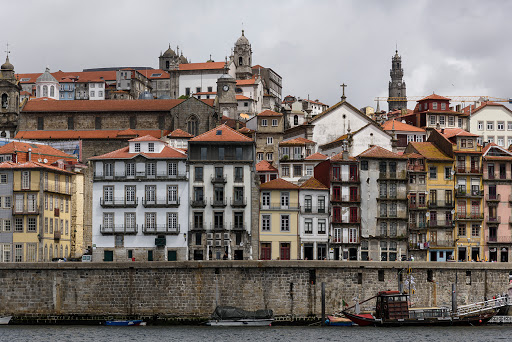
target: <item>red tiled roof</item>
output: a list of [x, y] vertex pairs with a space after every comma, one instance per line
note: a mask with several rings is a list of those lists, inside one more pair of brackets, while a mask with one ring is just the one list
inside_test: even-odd
[[252, 100], [250, 101], [254, 100], [250, 98], [243, 95], [236, 95], [236, 100]]
[[[337, 154], [336, 155], [331, 157], [330, 160], [333, 162], [341, 162], [343, 161], [350, 162], [348, 161], [353, 162], [357, 161], [357, 159], [349, 156], [347, 160], [344, 160], [343, 157], [343, 152], [341, 152]], [[347, 153], [348, 155], [348, 152]]]
[[216, 95], [217, 93], [218, 92], [213, 92], [214, 91], [210, 92], [197, 92], [193, 94], [195, 95]]
[[252, 69], [256, 69], [265, 68], [263, 66], [259, 65], [254, 65], [256, 66], [252, 66]]
[[426, 131], [425, 130], [415, 126], [410, 125], [394, 119], [387, 121], [382, 124], [382, 128], [387, 131], [392, 131], [393, 129], [396, 131], [404, 131], [417, 132], [421, 132], [425, 133]]
[[128, 140], [130, 142], [147, 141], [157, 141], [161, 142], [163, 141], [159, 139], [150, 135], [147, 135], [143, 136]]
[[253, 142], [253, 139], [249, 138], [243, 134], [237, 131], [225, 124], [223, 124], [209, 131], [190, 139], [191, 142], [197, 142], [195, 141], [206, 142], [227, 141], [230, 142]]
[[164, 146], [161, 152], [157, 153], [129, 153], [129, 146], [98, 156], [93, 157], [89, 158], [92, 160], [109, 159], [131, 159], [139, 155], [141, 155], [149, 159], [185, 159], [188, 157], [184, 151], [167, 146]]
[[[97, 71], [75, 72], [67, 72], [59, 71], [51, 73], [57, 80], [64, 78], [68, 78], [81, 80], [95, 80], [116, 81], [116, 70], [110, 70], [108, 71]], [[16, 78], [22, 83], [35, 83], [37, 78], [43, 74], [41, 73], [28, 73], [24, 74], [16, 74]], [[21, 81], [21, 79], [30, 79], [26, 81]]]
[[[410, 142], [409, 144], [423, 157], [430, 160], [445, 161], [449, 161], [454, 160], [442, 152], [436, 145], [431, 142]], [[412, 157], [411, 155], [407, 154], [406, 157]]]
[[252, 133], [255, 131], [253, 130], [252, 130], [246, 127], [243, 127], [238, 130], [239, 132], [245, 134]]
[[445, 137], [449, 139], [455, 136], [477, 137], [478, 137], [478, 135], [468, 132], [460, 128], [446, 128], [443, 130], [436, 130], [441, 134], [445, 136]]
[[165, 99], [143, 100], [114, 100], [92, 101], [77, 100], [59, 101], [43, 100], [39, 99], [29, 101], [23, 109], [23, 112], [115, 112], [119, 111], [123, 112], [158, 111], [167, 111], [186, 100], [178, 99]]
[[171, 132], [168, 136], [168, 137], [175, 138], [190, 138], [194, 136], [190, 134], [189, 133], [184, 131], [180, 129], [175, 129], [175, 130]]
[[225, 62], [206, 62], [204, 63], [192, 63], [180, 64], [179, 66], [179, 70], [213, 70], [224, 69], [225, 65]]
[[22, 163], [15, 163], [8, 161], [0, 163], [0, 168], [7, 169], [16, 169], [20, 168], [25, 169], [47, 169], [52, 171], [56, 171], [69, 174], [76, 174], [73, 172], [71, 172], [61, 168], [52, 165], [48, 165], [33, 161], [29, 161]]
[[359, 158], [370, 158], [389, 159], [405, 159], [406, 157], [400, 155], [383, 148], [375, 145], [358, 155]]
[[[34, 131], [19, 131], [15, 137], [16, 139], [49, 140], [73, 140], [96, 139], [126, 139], [126, 137], [130, 137], [133, 135], [124, 135], [120, 133], [128, 130], [73, 130], [51, 131], [36, 130]], [[171, 132], [168, 130], [132, 130], [139, 136], [150, 135], [158, 139], [162, 134], [166, 135]], [[83, 101], [86, 102], [100, 102], [98, 101]]]
[[256, 172], [278, 172], [278, 170], [271, 164], [267, 161], [266, 160], [262, 160], [256, 164]]
[[448, 98], [438, 95], [434, 93], [434, 94], [427, 96], [417, 101], [432, 100], [450, 100], [452, 99]]
[[469, 114], [471, 111], [471, 114], [473, 114], [478, 111], [488, 106], [502, 107], [510, 112], [511, 112], [511, 110], [503, 104], [494, 102], [486, 101], [488, 102], [482, 102], [477, 108], [476, 105], [472, 105], [464, 107], [461, 111], [464, 113]]
[[16, 154], [16, 160], [18, 163], [27, 161], [28, 157], [28, 150], [31, 149], [31, 159], [47, 159], [50, 164], [56, 161], [61, 159], [71, 161], [76, 161], [77, 158], [48, 145], [20, 142], [15, 141], [0, 147], [0, 155], [9, 154]]
[[260, 185], [260, 189], [271, 190], [273, 189], [278, 190], [282, 189], [285, 190], [285, 189], [292, 190], [298, 190], [299, 186], [289, 182], [281, 178], [278, 178], [264, 183]]
[[256, 115], [258, 116], [284, 116], [282, 115], [284, 114], [280, 113], [270, 110], [266, 110], [258, 114]]
[[325, 160], [329, 157], [321, 153], [317, 152], [305, 158], [305, 160]]
[[297, 137], [299, 138], [296, 138], [280, 142], [279, 146], [290, 145], [297, 145], [312, 144], [316, 144], [315, 142], [308, 139], [306, 139], [302, 137]]
[[303, 183], [300, 187], [300, 189], [308, 189], [325, 190], [329, 190], [329, 188], [322, 183], [320, 181], [313, 177], [311, 177]]
[[241, 80], [237, 80], [236, 85], [251, 85], [255, 84], [257, 80], [255, 76], [254, 75], [251, 79]]

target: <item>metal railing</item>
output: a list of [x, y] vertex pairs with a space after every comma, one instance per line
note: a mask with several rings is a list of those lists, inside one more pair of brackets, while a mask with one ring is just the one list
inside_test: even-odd
[[148, 199], [144, 197], [143, 200], [143, 206], [148, 208], [155, 207], [176, 207], [180, 205], [180, 200], [178, 196], [175, 200], [168, 200], [170, 199], [164, 197], [162, 198], [159, 197], [157, 198]]
[[142, 225], [142, 230], [144, 234], [179, 234], [180, 232], [180, 225], [174, 226], [169, 226], [165, 224], [157, 224], [153, 225]]
[[461, 220], [483, 220], [483, 214], [465, 213], [457, 213], [456, 215], [456, 219]]
[[227, 205], [227, 201], [225, 197], [224, 197], [220, 200], [212, 198], [210, 198], [210, 205], [213, 207], [226, 207]]
[[191, 197], [190, 202], [191, 207], [205, 207], [206, 205], [206, 200], [204, 198], [198, 199], [192, 198]]
[[453, 201], [439, 200], [433, 201], [429, 200], [431, 201], [428, 201], [428, 207], [431, 208], [452, 208], [455, 206], [455, 202]]
[[128, 201], [125, 197], [116, 197], [108, 199], [106, 199], [102, 197], [100, 197], [100, 205], [103, 207], [120, 207], [129, 208], [127, 207], [133, 208], [138, 206], [138, 197], [134, 197], [136, 198], [132, 201]]
[[492, 236], [488, 235], [487, 238], [487, 242], [492, 243], [512, 243], [512, 236]]
[[28, 206], [24, 206], [21, 208], [17, 208], [15, 204], [12, 209], [12, 214], [15, 215], [38, 215], [39, 213], [39, 206], [37, 205], [32, 208], [28, 208]]
[[428, 227], [453, 227], [454, 225], [454, 221], [450, 220], [429, 220], [427, 221]]
[[103, 234], [137, 234], [138, 230], [138, 225], [113, 224], [115, 225], [100, 225], [100, 232]]
[[247, 201], [245, 197], [241, 199], [231, 199], [231, 206], [234, 207], [245, 207], [247, 205]]
[[486, 216], [485, 219], [486, 222], [492, 224], [497, 224], [501, 223], [501, 217], [499, 216], [492, 217], [488, 216]]
[[226, 183], [227, 181], [227, 175], [216, 175], [211, 177], [211, 182], [214, 183]]
[[501, 200], [501, 194], [496, 194], [490, 195], [492, 194], [487, 194], [485, 197], [487, 202], [488, 201], [495, 201], [500, 202]]

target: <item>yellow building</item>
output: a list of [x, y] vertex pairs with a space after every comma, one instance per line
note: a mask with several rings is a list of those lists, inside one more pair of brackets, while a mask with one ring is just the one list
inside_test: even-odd
[[71, 233], [73, 229], [71, 223], [71, 189], [73, 173], [60, 168], [36, 162], [28, 162], [21, 164], [12, 164], [13, 178], [13, 207], [12, 211], [13, 245], [13, 261], [18, 262], [50, 261], [54, 258], [60, 258], [69, 257], [71, 249]]
[[[422, 247], [421, 251], [426, 251], [425, 261], [442, 261], [451, 260], [455, 258], [454, 231], [455, 224], [454, 217], [454, 184], [453, 159], [444, 153], [432, 142], [410, 142], [405, 153], [411, 156], [410, 161], [415, 160], [407, 166], [410, 172], [409, 178], [410, 188], [417, 184], [418, 191], [409, 193], [410, 228], [414, 222], [416, 228], [420, 230], [415, 247]], [[416, 211], [418, 216], [413, 217]]]
[[299, 186], [279, 178], [260, 185], [260, 248], [259, 259], [266, 260], [284, 260], [299, 259], [299, 253], [298, 222], [299, 211]]

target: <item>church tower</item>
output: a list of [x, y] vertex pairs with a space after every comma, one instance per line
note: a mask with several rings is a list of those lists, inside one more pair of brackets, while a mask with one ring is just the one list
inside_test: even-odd
[[248, 40], [244, 34], [244, 30], [242, 30], [242, 35], [236, 42], [234, 48], [234, 61], [236, 68], [236, 78], [240, 80], [245, 79], [250, 79], [252, 76], [252, 51], [251, 46]]
[[13, 138], [17, 130], [20, 102], [20, 93], [21, 87], [17, 79], [15, 78], [14, 67], [9, 61], [8, 55], [6, 61], [0, 68], [0, 101], [1, 105], [0, 110], [0, 137]]
[[403, 81], [403, 72], [401, 60], [401, 56], [398, 55], [397, 49], [395, 54], [392, 58], [392, 67], [390, 71], [391, 80], [389, 83], [389, 97], [402, 98], [404, 99], [399, 101], [394, 100], [392, 101], [388, 100], [388, 111], [391, 111], [399, 109], [407, 109], [406, 90], [406, 85]]
[[216, 106], [216, 110], [220, 117], [226, 116], [232, 119], [237, 119], [237, 109], [238, 105], [235, 92], [236, 80], [228, 74], [227, 69], [227, 61], [225, 73], [217, 80], [217, 95], [215, 101]]
[[164, 53], [159, 55], [159, 69], [166, 71], [170, 74], [170, 90], [169, 95], [171, 99], [176, 99], [180, 96], [179, 91], [179, 65], [181, 61], [181, 57], [186, 58], [183, 56], [179, 56], [175, 51], [170, 48], [170, 43], [168, 49]]

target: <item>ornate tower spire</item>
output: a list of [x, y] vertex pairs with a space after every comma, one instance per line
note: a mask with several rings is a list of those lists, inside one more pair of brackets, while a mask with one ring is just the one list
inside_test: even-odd
[[396, 48], [395, 54], [392, 58], [392, 67], [390, 70], [390, 74], [391, 80], [389, 83], [388, 104], [388, 110], [391, 111], [399, 109], [407, 109], [406, 89], [406, 85], [403, 81], [403, 73], [401, 58], [398, 53], [398, 51]]

